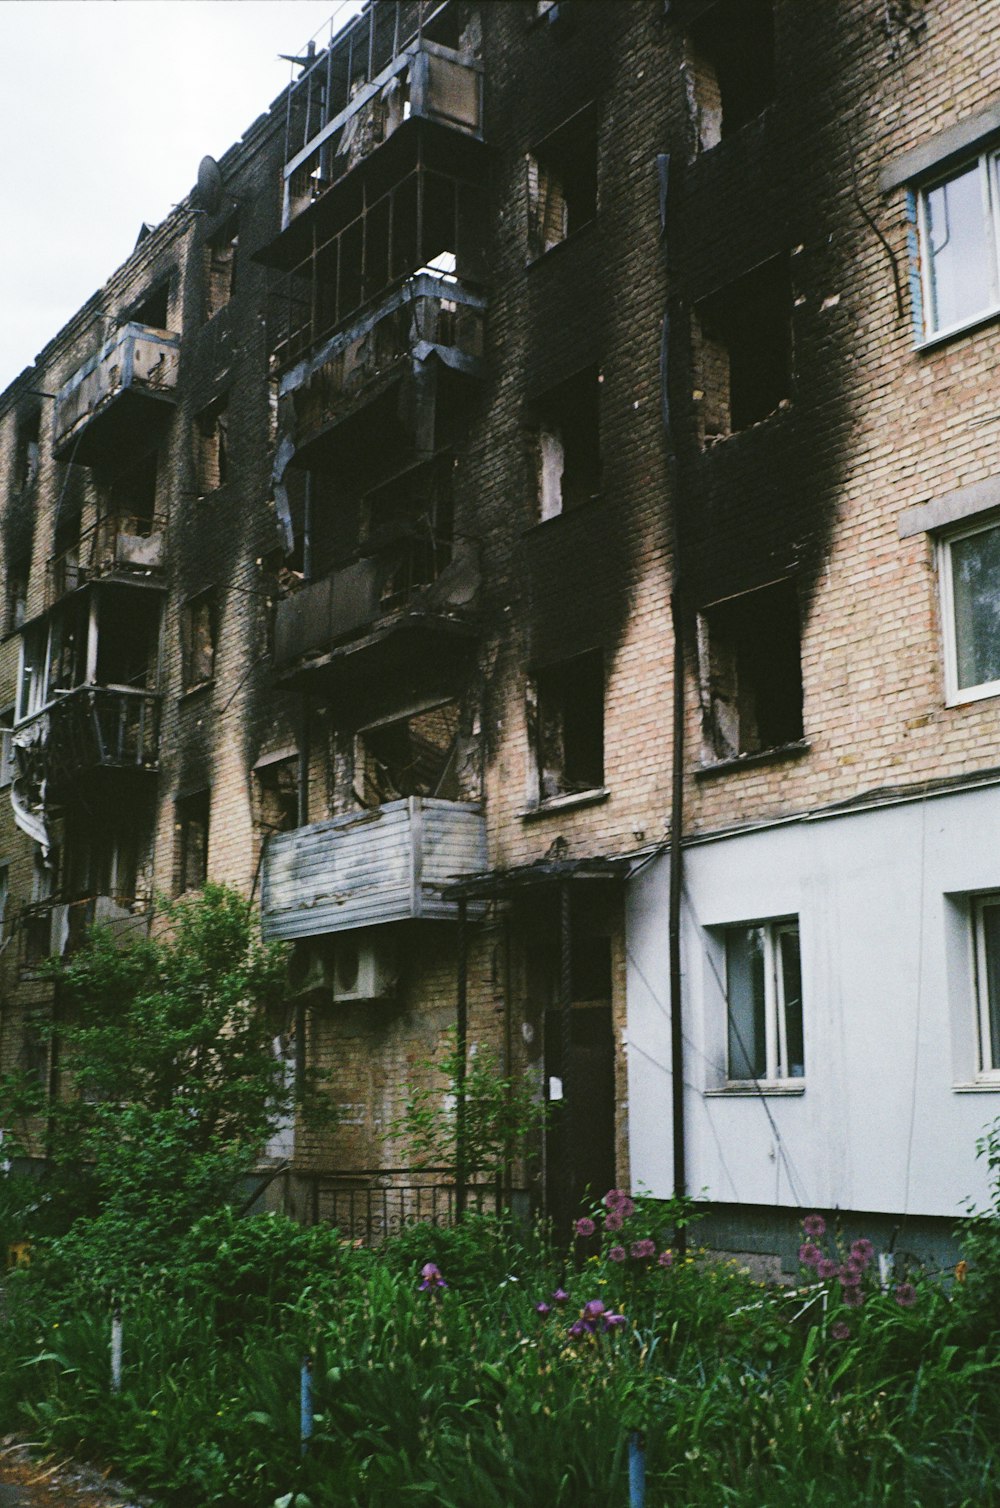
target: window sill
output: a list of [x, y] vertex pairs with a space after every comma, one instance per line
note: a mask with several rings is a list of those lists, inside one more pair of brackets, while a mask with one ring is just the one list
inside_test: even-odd
[[811, 751], [811, 742], [804, 739], [750, 754], [739, 755], [712, 763], [703, 765], [694, 772], [696, 780], [703, 780], [749, 768], [754, 768], [768, 764], [792, 760], [802, 757]]
[[579, 793], [574, 793], [551, 798], [534, 806], [521, 811], [518, 815], [525, 821], [532, 821], [570, 810], [600, 804], [609, 799], [611, 793], [609, 788], [603, 787]]
[[209, 691], [214, 687], [215, 682], [214, 677], [183, 690], [178, 697], [179, 704], [183, 704], [189, 700], [197, 697], [204, 692]]
[[750, 1083], [734, 1083], [703, 1091], [703, 1098], [758, 1098], [762, 1096], [769, 1097], [799, 1097], [805, 1094], [806, 1085], [804, 1081], [776, 1083], [762, 1081], [758, 1084]]
[[599, 492], [592, 495], [584, 501], [543, 519], [535, 518], [533, 522], [521, 531], [522, 538], [531, 538], [541, 531], [550, 529], [554, 525], [565, 524], [567, 520], [578, 517], [598, 508], [605, 500], [603, 493]]
[[562, 240], [547, 248], [536, 255], [528, 255], [525, 264], [528, 271], [550, 261], [552, 257], [561, 252], [569, 245], [576, 243], [578, 239], [587, 235], [596, 223], [598, 217], [594, 215], [591, 219], [578, 226], [573, 230]]
[[1000, 320], [1000, 307], [994, 307], [960, 324], [939, 332], [920, 337], [915, 341], [914, 348], [918, 355], [932, 351], [950, 342], [979, 329], [986, 325]]
[[952, 1084], [953, 1092], [960, 1094], [1000, 1093], [1000, 1073], [995, 1077], [989, 1079], [985, 1078], [972, 1082]]

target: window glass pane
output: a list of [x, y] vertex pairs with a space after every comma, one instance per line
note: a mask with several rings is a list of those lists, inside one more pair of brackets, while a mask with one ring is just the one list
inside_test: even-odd
[[790, 927], [779, 932], [777, 940], [778, 954], [777, 962], [781, 977], [787, 1062], [779, 1067], [779, 1073], [788, 1078], [800, 1078], [804, 1076], [804, 1044], [801, 987], [800, 947], [798, 929]]
[[934, 330], [944, 329], [974, 317], [995, 303], [994, 252], [991, 230], [983, 198], [979, 163], [967, 171], [928, 192], [925, 200], [931, 300], [931, 325]]
[[765, 991], [764, 936], [761, 928], [731, 929], [726, 935], [726, 968], [728, 1015], [728, 1077], [734, 1080], [766, 1077]]
[[980, 991], [985, 993], [985, 999], [981, 1000], [982, 1012], [982, 1066], [983, 1070], [1000, 1069], [1000, 902], [982, 906], [981, 921], [983, 940], [983, 953], [985, 960], [985, 979], [980, 981]]
[[954, 606], [957, 678], [959, 688], [978, 686], [1000, 679], [1000, 529], [990, 529], [953, 541], [951, 547], [952, 587]]

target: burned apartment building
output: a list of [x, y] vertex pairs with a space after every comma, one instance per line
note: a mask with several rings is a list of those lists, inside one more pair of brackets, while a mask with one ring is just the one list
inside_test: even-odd
[[284, 1051], [325, 1069], [338, 1121], [320, 1134], [292, 1126], [272, 1151], [290, 1164], [269, 1195], [300, 1216], [363, 1224], [454, 1207], [453, 1172], [415, 1175], [391, 1125], [456, 1023], [471, 1053], [486, 1048], [555, 1105], [534, 1160], [511, 1168], [503, 1194], [565, 1218], [588, 1185], [708, 1195], [712, 1242], [788, 1257], [803, 1206], [938, 1246], [966, 1196], [983, 1197], [974, 1139], [1000, 1109], [1000, 848], [996, 354], [1000, 307], [1000, 23], [983, 0], [853, 0], [804, 10], [792, 0], [374, 0], [324, 45], [301, 54], [294, 81], [50, 344], [0, 399], [3, 738], [1, 1062], [61, 1083], [41, 1025], [57, 1006], [37, 960], [72, 949], [93, 920], [144, 927], [156, 898], [226, 879], [259, 898], [265, 935], [291, 944]]

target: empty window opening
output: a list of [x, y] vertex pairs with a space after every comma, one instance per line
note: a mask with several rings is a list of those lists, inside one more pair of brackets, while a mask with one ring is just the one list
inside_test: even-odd
[[136, 898], [140, 870], [149, 838], [131, 813], [126, 820], [122, 814], [105, 810], [97, 814], [98, 819], [88, 830], [79, 827], [68, 835], [66, 844], [63, 893], [69, 902], [97, 896], [108, 896], [121, 906], [131, 906]]
[[601, 475], [600, 439], [600, 375], [596, 367], [590, 367], [564, 382], [540, 399], [537, 404], [538, 421], [535, 459], [538, 514], [542, 521], [576, 508], [599, 495]]
[[201, 498], [225, 485], [229, 477], [229, 416], [227, 404], [223, 401], [215, 403], [201, 413], [196, 420], [198, 492]]
[[688, 59], [693, 86], [697, 138], [700, 151], [709, 149], [761, 114], [774, 98], [775, 76], [773, 0], [720, 0], [693, 29]]
[[183, 686], [186, 691], [208, 683], [214, 678], [217, 628], [217, 608], [214, 590], [210, 589], [189, 600], [182, 609], [182, 632]]
[[566, 240], [595, 217], [597, 206], [597, 122], [595, 109], [589, 107], [575, 115], [537, 146], [526, 158], [528, 209], [529, 260], [535, 260]]
[[0, 711], [0, 789], [9, 787], [17, 774], [16, 752], [13, 742], [13, 729], [15, 718], [15, 706], [12, 704]]
[[59, 511], [53, 539], [53, 554], [49, 569], [49, 586], [53, 599], [75, 590], [81, 583], [81, 513], [78, 507]]
[[459, 709], [457, 702], [449, 702], [361, 732], [359, 740], [361, 787], [356, 793], [362, 805], [371, 808], [403, 797], [420, 796], [451, 800], [459, 800], [458, 773]]
[[41, 421], [40, 410], [36, 408], [21, 415], [17, 421], [15, 451], [15, 471], [14, 482], [17, 490], [22, 491], [30, 487], [38, 475], [40, 459], [40, 427]]
[[800, 947], [798, 921], [793, 920], [725, 929], [727, 1028], [727, 1077], [731, 1082], [802, 1080], [805, 1072]]
[[532, 697], [529, 693], [529, 717], [533, 714], [538, 797], [541, 801], [601, 789], [604, 781], [604, 680], [603, 657], [600, 651], [592, 651], [567, 661], [541, 669], [536, 674]]
[[28, 583], [30, 568], [30, 556], [26, 553], [10, 557], [7, 571], [5, 617], [5, 631], [10, 634], [20, 628], [26, 619]]
[[167, 279], [150, 292], [132, 311], [129, 316], [129, 322], [164, 331], [168, 330], [168, 312], [170, 289], [170, 283]]
[[175, 888], [178, 894], [202, 888], [208, 878], [209, 819], [210, 815], [210, 791], [202, 790], [178, 800], [175, 807]]
[[157, 481], [157, 453], [152, 451], [113, 476], [105, 492], [107, 516], [115, 521], [120, 531], [146, 537], [152, 532], [156, 509]]
[[[48, 681], [44, 691], [46, 701], [51, 700], [56, 693], [70, 690], [84, 683], [86, 676], [88, 633], [88, 616], [86, 604], [80, 596], [63, 604], [51, 615], [48, 633]], [[37, 640], [44, 662], [45, 638], [44, 629]], [[27, 663], [27, 645], [25, 657]]]
[[452, 559], [454, 514], [453, 495], [454, 458], [446, 455], [406, 471], [364, 496], [361, 507], [360, 530], [362, 552], [381, 556], [386, 566], [381, 588], [382, 604], [387, 607], [406, 600], [413, 591], [434, 582]]
[[233, 214], [207, 244], [206, 318], [210, 319], [229, 302], [235, 292], [238, 242], [238, 218]]
[[298, 827], [298, 755], [290, 755], [268, 760], [255, 766], [254, 773], [257, 827], [265, 838], [269, 833], [290, 831]]
[[699, 644], [706, 753], [708, 760], [722, 760], [776, 748], [799, 741], [803, 736], [799, 609], [794, 583], [784, 581], [706, 608], [699, 617]]
[[791, 391], [791, 296], [787, 261], [779, 256], [748, 273], [696, 305], [698, 382], [704, 444], [708, 444], [763, 420], [789, 400]]
[[99, 600], [96, 679], [98, 685], [127, 687], [138, 690], [151, 689], [156, 685], [160, 611], [159, 594], [150, 591], [109, 585], [103, 589]]

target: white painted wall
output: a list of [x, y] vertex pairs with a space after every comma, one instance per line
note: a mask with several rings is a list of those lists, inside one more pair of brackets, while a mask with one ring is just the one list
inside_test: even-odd
[[[975, 1156], [975, 1139], [1000, 1113], [1000, 1082], [976, 1085], [976, 1004], [968, 898], [973, 891], [1000, 890], [1000, 788], [985, 788], [862, 812], [813, 818], [693, 845], [685, 850], [685, 896], [682, 917], [688, 1191], [720, 1201], [957, 1217], [970, 1195], [979, 1204], [987, 1199], [986, 1167]], [[797, 915], [800, 923], [806, 1068], [802, 1094], [711, 1094], [724, 1080], [725, 1026], [720, 935], [713, 927]], [[662, 1197], [672, 1192], [672, 1158], [668, 932], [668, 858], [649, 863], [629, 884], [626, 911], [628, 957], [627, 1049], [632, 1183]]]

